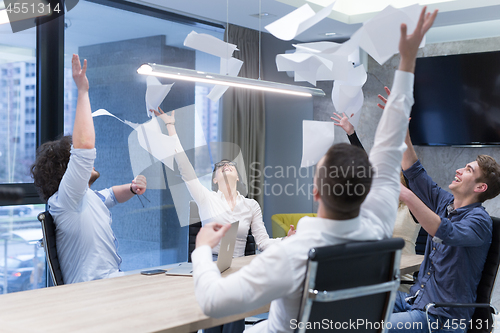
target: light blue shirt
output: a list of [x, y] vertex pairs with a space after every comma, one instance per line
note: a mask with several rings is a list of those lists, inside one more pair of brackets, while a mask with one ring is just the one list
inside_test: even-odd
[[91, 191], [88, 185], [96, 155], [96, 149], [76, 149], [72, 147], [70, 160], [66, 171], [62, 179], [57, 192], [48, 199], [49, 213], [53, 216], [56, 227], [56, 236], [57, 250], [64, 282], [66, 284], [105, 278], [118, 273], [121, 260], [117, 252], [116, 239], [111, 227], [112, 220], [109, 208], [113, 207], [117, 202], [113, 192], [111, 188], [100, 191]]

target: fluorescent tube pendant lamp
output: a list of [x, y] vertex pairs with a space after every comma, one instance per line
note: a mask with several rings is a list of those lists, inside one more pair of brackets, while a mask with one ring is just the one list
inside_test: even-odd
[[176, 80], [181, 80], [227, 86], [271, 92], [300, 96], [306, 97], [317, 96], [325, 96], [325, 94], [321, 89], [305, 87], [247, 78], [229, 76], [186, 69], [151, 63], [147, 63], [142, 65], [137, 71], [140, 74], [168, 78]]

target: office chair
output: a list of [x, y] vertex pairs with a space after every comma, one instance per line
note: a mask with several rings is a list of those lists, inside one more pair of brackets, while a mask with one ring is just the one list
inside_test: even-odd
[[[498, 314], [497, 310], [491, 303], [491, 298], [495, 283], [500, 262], [500, 218], [495, 217], [491, 217], [493, 222], [492, 235], [492, 239], [485, 263], [480, 281], [478, 285], [477, 292], [476, 303], [430, 303], [426, 305], [426, 314], [430, 308], [447, 307], [476, 307], [472, 317], [471, 325], [467, 324], [468, 328], [467, 333], [486, 333], [492, 331], [494, 323], [492, 313]], [[430, 323], [428, 323], [430, 330]]]
[[305, 323], [324, 323], [325, 318], [328, 323], [332, 323], [332, 329], [340, 329], [344, 331], [349, 331], [351, 327], [337, 327], [333, 325], [362, 321], [367, 325], [358, 326], [350, 331], [357, 332], [384, 332], [388, 329], [379, 325], [382, 321], [387, 322], [392, 312], [399, 283], [399, 268], [401, 252], [405, 242], [399, 237], [378, 241], [356, 242], [310, 249], [307, 270], [296, 332], [324, 332], [324, 327], [307, 327]]
[[55, 225], [53, 221], [53, 217], [50, 215], [49, 211], [45, 211], [38, 215], [38, 220], [41, 222], [43, 235], [43, 246], [45, 251], [48, 264], [52, 279], [55, 286], [62, 285], [64, 284], [62, 273], [58, 259], [57, 249], [56, 242]]
[[[191, 255], [194, 250], [196, 246], [196, 237], [198, 233], [202, 226], [200, 217], [199, 216], [199, 210], [197, 205], [195, 201], [190, 201], [189, 220], [188, 245], [188, 262], [192, 262], [191, 259]], [[256, 245], [254, 237], [250, 229], [247, 236], [247, 240], [245, 250], [245, 256], [252, 255], [256, 254]]]

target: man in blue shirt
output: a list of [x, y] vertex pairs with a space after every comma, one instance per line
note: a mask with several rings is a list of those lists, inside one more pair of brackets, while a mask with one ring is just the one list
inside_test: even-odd
[[112, 219], [109, 209], [117, 203], [125, 202], [137, 194], [143, 194], [146, 189], [146, 180], [144, 176], [139, 175], [130, 183], [117, 186], [97, 192], [90, 190], [90, 186], [100, 175], [93, 167], [96, 155], [94, 127], [89, 97], [89, 85], [86, 75], [86, 59], [82, 68], [78, 55], [73, 55], [72, 63], [73, 77], [78, 90], [75, 120], [72, 137], [66, 136], [59, 140], [44, 143], [37, 150], [37, 158], [31, 169], [32, 176], [42, 198], [48, 202], [49, 212], [53, 216], [56, 229], [57, 250], [63, 278], [65, 284], [87, 281], [109, 277], [119, 274], [121, 259], [117, 252], [116, 239], [111, 228]]
[[[426, 172], [418, 159], [408, 133], [406, 143], [408, 147], [403, 156], [402, 166], [410, 191], [401, 185], [400, 199], [407, 204], [410, 210], [429, 235], [427, 241], [424, 260], [421, 266], [416, 284], [410, 289], [410, 295], [399, 292], [391, 319], [392, 332], [428, 332], [425, 307], [429, 302], [443, 302], [472, 303], [476, 301], [476, 292], [492, 237], [492, 220], [482, 205], [484, 201], [496, 197], [500, 192], [500, 166], [491, 156], [479, 155], [476, 160], [457, 170], [453, 182], [449, 185], [450, 193], [439, 187]], [[485, 323], [474, 323], [470, 321], [474, 308], [462, 308], [444, 307], [442, 308], [431, 308], [429, 320], [433, 329], [446, 331], [465, 332], [467, 328], [479, 327]]]

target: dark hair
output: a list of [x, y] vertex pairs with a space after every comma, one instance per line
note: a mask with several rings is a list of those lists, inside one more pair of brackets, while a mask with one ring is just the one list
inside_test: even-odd
[[476, 182], [483, 182], [487, 184], [487, 190], [479, 194], [478, 198], [481, 203], [489, 199], [496, 197], [500, 192], [500, 165], [491, 156], [485, 155], [478, 155], [476, 159], [478, 165], [481, 170], [481, 176], [476, 179]]
[[323, 203], [327, 209], [336, 215], [343, 215], [348, 216], [358, 212], [361, 204], [365, 199], [370, 189], [372, 180], [372, 168], [367, 155], [363, 149], [346, 143], [342, 143], [331, 146], [324, 157], [322, 165], [318, 165], [316, 173], [316, 186]]
[[[247, 192], [246, 186], [241, 180], [242, 178], [237, 167], [235, 167], [239, 179], [237, 182], [237, 186], [236, 190], [241, 194], [246, 197], [246, 190]], [[218, 169], [216, 165], [217, 163], [215, 163], [212, 175], [212, 190], [217, 192], [219, 188], [218, 184], [213, 182], [214, 178], [215, 178], [217, 169]], [[225, 162], [231, 162], [231, 161], [227, 159], [223, 159], [218, 163]]]
[[72, 136], [63, 136], [61, 139], [44, 143], [37, 150], [36, 159], [30, 170], [35, 185], [42, 199], [46, 201], [57, 191], [60, 183], [69, 163], [72, 140]]

